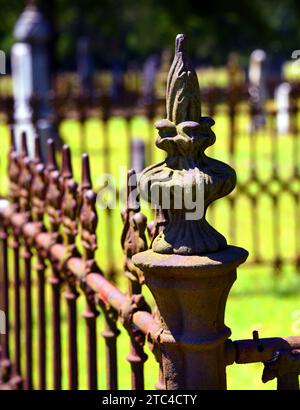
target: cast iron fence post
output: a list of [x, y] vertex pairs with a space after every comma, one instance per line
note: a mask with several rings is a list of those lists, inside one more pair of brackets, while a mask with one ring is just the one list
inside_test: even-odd
[[[224, 344], [232, 332], [224, 323], [224, 314], [228, 293], [236, 278], [236, 267], [247, 259], [248, 253], [244, 249], [227, 245], [226, 239], [205, 220], [205, 212], [209, 204], [216, 199], [227, 195], [235, 188], [236, 178], [234, 170], [226, 164], [206, 156], [204, 150], [215, 142], [215, 135], [211, 129], [215, 122], [209, 117], [201, 117], [200, 91], [197, 76], [187, 55], [185, 35], [178, 35], [176, 39], [176, 51], [174, 60], [169, 73], [167, 85], [167, 119], [160, 120], [155, 124], [159, 134], [155, 144], [168, 153], [165, 161], [147, 168], [142, 172], [139, 182], [140, 194], [159, 209], [168, 210], [168, 223], [152, 242], [152, 249], [133, 256], [133, 263], [144, 272], [146, 286], [150, 288], [158, 307], [160, 322], [160, 330], [149, 336], [151, 343], [156, 345], [160, 352], [163, 380], [166, 389], [226, 389], [226, 367], [224, 355]], [[204, 207], [201, 212], [201, 201]]]

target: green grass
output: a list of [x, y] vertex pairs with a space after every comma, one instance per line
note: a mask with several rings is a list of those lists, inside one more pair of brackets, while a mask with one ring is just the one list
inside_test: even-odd
[[[244, 247], [250, 252], [249, 261], [239, 268], [237, 281], [234, 285], [228, 300], [225, 322], [232, 330], [232, 339], [251, 338], [252, 330], [257, 329], [262, 337], [293, 335], [300, 332], [300, 326], [295, 325], [294, 311], [300, 310], [300, 280], [292, 265], [286, 264], [281, 277], [274, 278], [272, 268], [267, 266], [250, 267], [255, 244], [251, 235], [253, 223], [258, 223], [261, 256], [267, 259], [273, 257], [277, 244], [283, 257], [293, 257], [299, 249], [295, 234], [295, 218], [298, 211], [288, 194], [280, 194], [279, 205], [280, 215], [279, 222], [281, 235], [274, 238], [274, 220], [272, 202], [267, 194], [257, 192], [258, 206], [257, 219], [253, 219], [251, 204], [246, 197], [238, 197], [237, 204], [236, 235], [234, 243], [231, 234], [231, 224], [227, 199], [219, 200], [215, 208], [213, 225], [227, 237], [229, 243]], [[99, 209], [99, 221], [98, 234], [99, 248], [97, 252], [97, 260], [105, 272], [108, 266], [107, 251], [113, 252], [113, 259], [121, 279], [123, 259], [120, 237], [122, 227], [120, 215], [122, 205], [112, 212], [113, 226], [108, 225], [105, 211]], [[110, 121], [107, 135], [111, 156], [109, 167], [112, 174], [117, 177], [120, 190], [124, 189], [128, 161], [126, 127], [125, 121], [121, 118], [116, 118]], [[102, 124], [96, 120], [89, 120], [86, 129], [93, 181], [96, 187], [101, 184], [100, 176], [106, 171], [103, 152], [104, 144], [104, 135]], [[263, 385], [260, 381], [262, 370], [262, 364], [234, 365], [228, 368], [228, 388], [233, 389], [275, 388], [274, 382]], [[241, 115], [238, 119], [237, 153], [234, 166], [240, 181], [247, 181], [250, 175], [250, 149], [254, 142], [248, 136], [246, 115]], [[259, 178], [266, 181], [271, 178], [273, 147], [269, 132], [259, 132], [255, 138], [257, 153], [256, 167]], [[277, 138], [276, 159], [277, 168], [281, 178], [288, 179], [292, 172], [293, 156], [298, 155], [296, 165], [300, 165], [299, 154], [295, 149], [295, 142], [291, 136]], [[228, 122], [224, 113], [215, 116], [216, 124], [214, 128], [217, 138], [216, 145], [208, 150], [209, 155], [226, 162], [231, 162], [228, 153]], [[79, 140], [80, 130], [77, 122], [65, 121], [61, 129], [64, 140], [70, 144], [73, 152], [73, 165], [75, 177], [79, 181], [81, 171], [79, 151]], [[132, 135], [144, 139], [151, 150], [152, 162], [161, 160], [165, 156], [154, 145], [155, 132], [154, 127], [149, 130], [149, 125], [144, 118], [135, 118], [132, 124]], [[130, 389], [129, 364], [124, 360], [129, 351], [129, 340], [124, 330], [118, 340], [118, 350], [120, 388]], [[80, 388], [86, 388], [86, 380], [85, 359], [86, 349], [84, 323], [83, 319], [79, 321], [78, 342], [80, 361]], [[99, 331], [99, 388], [105, 388], [105, 361], [104, 342], [100, 335], [103, 322], [102, 316], [98, 321]], [[1, 148], [1, 188], [4, 193], [8, 184], [3, 171], [7, 165], [6, 155], [8, 144], [7, 131], [3, 126], [0, 131], [2, 136]], [[157, 379], [157, 365], [150, 351], [145, 371], [146, 388], [151, 388]], [[63, 308], [64, 372], [63, 386], [67, 389], [66, 312]], [[50, 360], [52, 354], [50, 343], [50, 324], [47, 329], [48, 335], [47, 355]], [[85, 308], [83, 298], [79, 298], [79, 313]], [[119, 280], [119, 285], [125, 291], [125, 278]], [[48, 303], [47, 322], [50, 323], [50, 308]], [[299, 191], [299, 182], [294, 181], [295, 189]], [[51, 367], [48, 367], [48, 379], [51, 380]], [[145, 288], [145, 295], [150, 299], [149, 291]], [[151, 212], [147, 209], [147, 216], [151, 219]], [[259, 191], [257, 187], [253, 186], [253, 192]], [[38, 339], [35, 332], [35, 344]], [[34, 329], [36, 333], [36, 316]]]

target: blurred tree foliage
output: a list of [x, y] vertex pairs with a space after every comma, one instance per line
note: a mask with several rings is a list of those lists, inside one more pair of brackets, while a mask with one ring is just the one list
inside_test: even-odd
[[[183, 32], [189, 36], [191, 50], [196, 59], [215, 64], [225, 63], [229, 52], [237, 49], [245, 59], [254, 48], [261, 47], [281, 59], [288, 59], [294, 49], [300, 48], [300, 0], [216, 0], [212, 1], [206, 0], [84, 0], [40, 0], [39, 5], [47, 16], [52, 19], [56, 32], [55, 52], [60, 68], [75, 68], [76, 60], [76, 40], [79, 35], [88, 35], [91, 40], [93, 56], [97, 67], [109, 67], [114, 60], [123, 63], [130, 61], [142, 62], [149, 53], [156, 53], [173, 43], [175, 34]], [[1, 49], [8, 52], [13, 42], [13, 27], [24, 6], [24, 0], [0, 0], [0, 9], [1, 23], [0, 27]]]

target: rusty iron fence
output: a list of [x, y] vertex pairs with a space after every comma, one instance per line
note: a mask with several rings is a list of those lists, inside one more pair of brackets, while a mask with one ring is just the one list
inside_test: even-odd
[[[278, 389], [299, 389], [298, 376], [300, 372], [300, 337], [259, 338], [258, 332], [254, 332], [252, 340], [229, 340], [231, 331], [224, 323], [224, 313], [228, 293], [236, 277], [236, 267], [246, 260], [248, 253], [244, 249], [227, 245], [226, 239], [207, 223], [205, 216], [195, 221], [182, 218], [185, 209], [165, 209], [160, 202], [155, 221], [149, 224], [140, 210], [139, 196], [131, 194], [137, 187], [137, 179], [134, 170], [128, 171], [127, 203], [122, 215], [124, 226], [121, 241], [125, 257], [124, 272], [128, 280], [127, 290], [123, 292], [107, 278], [95, 258], [97, 247], [97, 228], [96, 195], [92, 188], [88, 154], [82, 154], [82, 180], [78, 185], [73, 176], [70, 148], [65, 144], [62, 150], [62, 163], [60, 171], [57, 165], [53, 141], [49, 139], [46, 163], [41, 160], [39, 137], [35, 139], [35, 158], [28, 157], [26, 136], [23, 132], [21, 149], [17, 151], [12, 130], [9, 157], [9, 198], [1, 201], [0, 220], [1, 264], [0, 270], [1, 298], [0, 308], [6, 313], [6, 334], [1, 335], [0, 354], [0, 389], [44, 389], [48, 386], [47, 371], [51, 361], [53, 389], [62, 389], [62, 377], [66, 370], [62, 362], [62, 349], [61, 314], [63, 303], [67, 308], [68, 389], [78, 389], [78, 311], [78, 299], [85, 299], [85, 308], [82, 315], [85, 321], [87, 353], [85, 365], [89, 389], [98, 389], [99, 361], [97, 351], [98, 337], [96, 327], [100, 310], [104, 317], [105, 325], [102, 333], [106, 346], [106, 389], [118, 389], [117, 344], [118, 324], [128, 332], [130, 347], [127, 358], [131, 367], [132, 389], [144, 389], [144, 368], [147, 357], [143, 349], [146, 340], [158, 363], [158, 376], [157, 389], [226, 389], [226, 366], [235, 363], [264, 362], [263, 382], [278, 378]], [[151, 186], [153, 173], [161, 187], [165, 182], [166, 170], [169, 176], [166, 183], [176, 183], [184, 190], [186, 181], [181, 175], [197, 172], [205, 173], [205, 210], [212, 201], [228, 194], [235, 186], [235, 173], [232, 168], [205, 155], [204, 150], [216, 140], [211, 128], [214, 122], [210, 117], [198, 117], [201, 110], [198, 84], [186, 52], [186, 38], [180, 34], [176, 40], [175, 58], [169, 76], [169, 86], [167, 90], [167, 118], [156, 123], [158, 133], [157, 146], [167, 152], [166, 160], [145, 169], [139, 180], [139, 189], [142, 196]], [[142, 295], [143, 284], [150, 288], [157, 304], [152, 310]], [[49, 288], [51, 295], [51, 318], [47, 320], [45, 291]], [[47, 327], [51, 328], [52, 358], [47, 355]], [[37, 345], [38, 357], [37, 367], [33, 361], [33, 347]], [[33, 311], [37, 317], [37, 335], [33, 330]], [[185, 78], [187, 72], [191, 73], [191, 80], [181, 83], [176, 79]], [[34, 286], [37, 290], [37, 305], [33, 297]], [[38, 383], [34, 383], [33, 374], [38, 371]], [[192, 193], [196, 186], [192, 179]], [[180, 90], [182, 98], [176, 98]]]
[[[290, 126], [288, 135], [278, 135], [276, 126], [277, 108], [273, 101], [269, 101], [264, 111], [265, 125], [258, 129], [250, 129], [257, 113], [257, 108], [250, 102], [246, 85], [224, 89], [208, 88], [202, 91], [203, 111], [208, 115], [220, 119], [224, 125], [219, 131], [220, 141], [219, 148], [209, 147], [209, 153], [218, 157], [232, 165], [237, 171], [239, 178], [236, 190], [224, 201], [228, 203], [229, 222], [226, 227], [222, 218], [217, 217], [219, 205], [213, 204], [208, 213], [209, 220], [214, 224], [219, 224], [220, 228], [225, 230], [231, 244], [244, 239], [239, 236], [238, 222], [241, 200], [248, 220], [252, 221], [245, 233], [246, 239], [244, 243], [251, 251], [250, 263], [268, 266], [277, 274], [285, 270], [287, 265], [292, 265], [295, 272], [300, 272], [300, 241], [299, 237], [300, 205], [299, 197], [300, 179], [299, 107], [300, 88], [298, 84], [292, 84], [289, 105], [289, 116]], [[123, 161], [130, 169], [131, 157], [131, 145], [134, 134], [134, 121], [137, 116], [143, 116], [147, 121], [146, 152], [146, 165], [151, 164], [156, 156], [153, 149], [155, 136], [153, 129], [153, 123], [155, 119], [164, 115], [164, 109], [161, 99], [154, 100], [147, 105], [128, 104], [114, 104], [106, 94], [93, 99], [86, 96], [54, 95], [52, 99], [55, 116], [53, 120], [61, 130], [63, 123], [69, 119], [75, 119], [79, 125], [79, 144], [75, 143], [79, 148], [79, 153], [72, 147], [72, 153], [78, 158], [84, 151], [101, 156], [103, 173], [111, 173], [114, 161], [114, 153], [111, 147], [109, 129], [112, 119], [121, 116], [124, 120], [124, 136], [126, 140]], [[91, 119], [97, 119], [102, 128], [102, 144], [98, 151], [94, 144], [89, 150], [89, 139], [88, 124]], [[14, 123], [13, 114], [13, 102], [11, 97], [7, 96], [0, 102], [6, 123], [10, 126]], [[270, 217], [267, 239], [269, 251], [265, 252], [265, 220], [264, 215], [266, 206]], [[294, 217], [288, 221], [291, 233], [289, 238], [283, 237], [284, 225], [290, 211]], [[288, 197], [291, 205], [288, 212], [282, 208], [281, 201], [282, 196]], [[113, 213], [106, 212], [108, 230], [112, 232], [113, 220]], [[32, 101], [33, 113], [38, 102], [33, 97]], [[260, 198], [267, 198], [265, 209]], [[111, 278], [115, 275], [116, 269], [113, 265]], [[287, 253], [285, 242], [291, 242]], [[114, 260], [114, 255], [108, 255], [110, 260]], [[2, 174], [4, 164], [0, 164]], [[286, 153], [286, 160], [281, 156]], [[266, 169], [261, 168], [262, 163]], [[107, 252], [113, 252], [110, 248]]]
[[[3, 388], [33, 388], [33, 358], [32, 312], [33, 308], [32, 287], [34, 282], [38, 290], [38, 357], [39, 389], [44, 389], [46, 385], [46, 345], [45, 286], [51, 286], [51, 317], [53, 360], [53, 389], [60, 389], [62, 377], [61, 336], [61, 306], [63, 299], [67, 305], [69, 371], [68, 372], [69, 388], [76, 389], [78, 384], [77, 329], [77, 314], [76, 307], [78, 297], [83, 294], [86, 299], [86, 308], [82, 315], [86, 321], [88, 384], [90, 389], [97, 389], [96, 323], [99, 308], [103, 311], [105, 318], [105, 328], [102, 334], [106, 341], [107, 377], [107, 388], [116, 389], [118, 385], [117, 370], [117, 349], [116, 340], [119, 333], [116, 322], [120, 314], [124, 327], [128, 330], [131, 342], [131, 349], [128, 357], [132, 370], [132, 387], [139, 389], [143, 388], [143, 366], [147, 357], [143, 351], [145, 337], [154, 322], [148, 307], [140, 294], [140, 286], [130, 262], [131, 255], [146, 248], [145, 238], [137, 236], [136, 229], [132, 225], [133, 218], [141, 230], [145, 222], [143, 215], [129, 204], [123, 214], [124, 223], [123, 244], [127, 257], [125, 267], [129, 283], [128, 297], [106, 279], [94, 259], [94, 254], [97, 248], [97, 239], [95, 234], [97, 223], [97, 215], [95, 209], [96, 194], [92, 191], [88, 155], [82, 155], [82, 179], [79, 188], [73, 178], [69, 146], [63, 147], [63, 162], [61, 172], [57, 169], [53, 142], [49, 141], [48, 157], [45, 166], [41, 163], [39, 152], [39, 141], [37, 137], [35, 158], [31, 160], [27, 157], [26, 138], [24, 133], [21, 153], [16, 152], [13, 145], [10, 151], [10, 205], [4, 209], [1, 227], [2, 252], [1, 285], [3, 310], [7, 313], [6, 319], [8, 331], [1, 346], [1, 380]], [[82, 254], [80, 254], [75, 242], [80, 231]], [[13, 266], [9, 265], [8, 259], [9, 248], [13, 253]], [[21, 344], [21, 331], [26, 333], [25, 349]], [[25, 291], [25, 307], [21, 306], [21, 291]], [[51, 268], [51, 275], [46, 279], [46, 270], [48, 263]], [[21, 311], [25, 308], [25, 323], [21, 323]], [[14, 288], [13, 297], [11, 300], [9, 289], [13, 282]], [[21, 369], [22, 354], [25, 356], [25, 369]], [[14, 324], [10, 327], [10, 315], [13, 311]], [[14, 361], [9, 360], [13, 345]], [[49, 216], [46, 224], [44, 219], [45, 215]]]

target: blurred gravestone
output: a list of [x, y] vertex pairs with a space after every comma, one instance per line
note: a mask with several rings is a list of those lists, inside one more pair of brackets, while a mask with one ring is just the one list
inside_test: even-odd
[[25, 131], [27, 135], [27, 139], [29, 155], [33, 156], [34, 141], [35, 131], [32, 122], [32, 113], [29, 101], [32, 94], [32, 69], [31, 48], [27, 44], [21, 43], [17, 43], [12, 47], [11, 54], [12, 80], [14, 103], [14, 119], [15, 123], [14, 132], [17, 149], [19, 149], [21, 141], [21, 134]]
[[284, 82], [279, 85], [275, 90], [275, 98], [277, 111], [276, 122], [277, 130], [278, 134], [284, 134], [288, 133], [290, 121], [289, 116], [289, 99], [291, 88], [290, 83]]
[[[31, 59], [32, 75], [32, 95], [36, 100], [36, 112], [34, 113], [36, 120], [36, 126], [38, 134], [40, 135], [42, 154], [45, 159], [46, 152], [46, 140], [50, 137], [57, 141], [58, 137], [57, 131], [52, 121], [53, 113], [49, 103], [49, 97], [51, 89], [51, 75], [50, 52], [50, 44], [52, 33], [51, 27], [35, 5], [34, 1], [30, 0], [15, 25], [14, 34], [18, 41], [28, 45], [31, 51], [30, 55]], [[19, 76], [24, 75], [22, 65], [18, 70]], [[32, 136], [28, 135], [28, 143]]]
[[6, 56], [4, 51], [0, 50], [0, 75], [5, 75], [6, 73]]
[[158, 67], [158, 59], [156, 55], [150, 55], [146, 60], [144, 64], [143, 71], [143, 80], [142, 99], [143, 103], [148, 104], [150, 104], [154, 102], [155, 96], [155, 84]]
[[145, 167], [145, 144], [143, 140], [141, 139], [135, 138], [131, 141], [130, 152], [130, 162], [131, 166], [130, 167], [135, 170], [137, 174], [141, 173], [142, 171]]
[[265, 120], [264, 107], [266, 99], [266, 91], [264, 67], [264, 63], [266, 59], [266, 54], [262, 49], [257, 49], [252, 52], [250, 56], [249, 71], [249, 87], [250, 103], [252, 111], [252, 117], [251, 130], [255, 131], [261, 127], [265, 124]]

